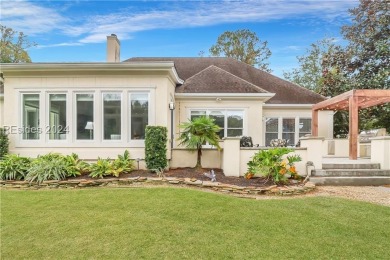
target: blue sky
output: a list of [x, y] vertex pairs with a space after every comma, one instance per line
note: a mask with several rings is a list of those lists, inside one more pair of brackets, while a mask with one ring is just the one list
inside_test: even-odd
[[272, 52], [269, 64], [275, 75], [282, 76], [282, 72], [297, 67], [296, 55], [303, 55], [311, 43], [326, 37], [333, 37], [342, 44], [340, 33], [340, 26], [350, 23], [350, 17], [347, 10], [358, 5], [358, 0], [305, 0], [209, 1], [91, 1], [84, 0], [66, 1], [47, 0], [43, 1], [8, 1], [0, 0], [1, 10], [0, 17], [2, 25], [21, 31], [28, 35], [30, 39], [39, 45], [28, 50], [33, 62], [103, 62], [106, 57], [106, 36], [112, 33], [117, 34], [121, 42], [121, 60], [142, 56], [155, 57], [163, 56], [170, 57], [174, 56], [195, 57], [203, 50], [208, 57], [208, 50], [216, 41], [218, 36], [227, 30], [248, 29], [255, 32], [261, 40], [268, 41], [268, 46]]

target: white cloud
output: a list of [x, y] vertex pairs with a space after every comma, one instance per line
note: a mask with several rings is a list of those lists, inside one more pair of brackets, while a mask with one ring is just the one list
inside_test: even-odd
[[62, 24], [65, 24], [69, 22], [69, 19], [62, 16], [55, 10], [50, 8], [40, 6], [35, 3], [29, 2], [23, 0], [17, 1], [1, 1], [1, 24], [14, 29], [15, 30], [23, 32], [28, 35], [32, 35], [43, 34], [62, 27]]
[[123, 10], [123, 11], [70, 19], [61, 14], [62, 10], [40, 6], [38, 2], [16, 1], [11, 2], [1, 1], [2, 20], [6, 26], [22, 31], [29, 35], [46, 34], [54, 31], [72, 37], [73, 41], [82, 44], [104, 42], [108, 34], [115, 33], [123, 40], [129, 38], [136, 32], [155, 29], [170, 29], [192, 27], [200, 27], [225, 23], [242, 22], [258, 22], [286, 18], [298, 18], [304, 16], [309, 16], [332, 22], [348, 17], [346, 10], [357, 5], [357, 0], [324, 0], [320, 1], [314, 0], [260, 0], [252, 1], [190, 1], [172, 2], [169, 9], [160, 10], [152, 9], [148, 11]]

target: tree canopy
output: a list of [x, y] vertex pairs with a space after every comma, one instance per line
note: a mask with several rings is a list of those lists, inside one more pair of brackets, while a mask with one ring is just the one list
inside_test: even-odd
[[268, 42], [266, 41], [261, 41], [255, 33], [247, 29], [240, 29], [242, 30], [231, 31], [227, 31], [221, 34], [218, 38], [216, 44], [212, 45], [209, 51], [212, 56], [221, 56], [230, 57], [238, 60], [248, 64], [252, 66], [256, 66], [260, 69], [271, 73], [271, 69], [269, 67], [268, 59], [271, 55], [271, 52], [267, 46]]
[[31, 47], [37, 45], [34, 43], [29, 41], [27, 37], [23, 32], [19, 32], [15, 31], [11, 28], [5, 27], [7, 26], [0, 25], [1, 38], [0, 39], [0, 63], [12, 63], [31, 62], [31, 59], [27, 51], [27, 49]]
[[[353, 89], [390, 89], [390, 6], [387, 0], [360, 0], [359, 6], [350, 10], [352, 23], [341, 27], [341, 33], [347, 44], [343, 46], [336, 45], [331, 39], [325, 39], [312, 44], [306, 55], [298, 57], [299, 67], [289, 72], [284, 72], [284, 77], [291, 81], [325, 96], [335, 96]], [[358, 126], [362, 129], [385, 127], [390, 133], [390, 104], [361, 110], [359, 115], [361, 119]], [[342, 112], [338, 112], [335, 117], [335, 134], [343, 133], [348, 127], [348, 116]]]

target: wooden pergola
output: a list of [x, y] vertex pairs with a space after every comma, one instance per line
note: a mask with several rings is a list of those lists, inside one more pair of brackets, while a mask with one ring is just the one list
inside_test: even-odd
[[318, 136], [318, 111], [323, 110], [344, 110], [349, 111], [349, 159], [353, 160], [357, 160], [358, 130], [358, 110], [390, 102], [390, 90], [379, 90], [364, 89], [360, 90], [353, 90], [349, 91], [337, 96], [313, 105], [312, 110], [312, 136]]

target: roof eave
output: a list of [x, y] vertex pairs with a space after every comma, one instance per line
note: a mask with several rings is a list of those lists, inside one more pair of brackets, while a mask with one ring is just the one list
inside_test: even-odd
[[175, 98], [180, 99], [216, 99], [220, 98], [221, 99], [238, 99], [236, 98], [243, 99], [261, 100], [264, 101], [264, 102], [272, 98], [275, 94], [276, 93], [175, 93]]
[[289, 108], [303, 108], [307, 109], [307, 108], [311, 109], [314, 104], [291, 104], [286, 103], [282, 104], [263, 104], [263, 107], [266, 108], [284, 109]]
[[167, 61], [155, 62], [137, 62], [115, 63], [117, 62], [109, 63], [105, 62], [87, 63], [16, 63], [0, 63], [1, 71], [6, 73], [9, 72], [51, 72], [74, 71], [140, 71], [144, 70], [157, 71], [168, 71], [169, 75], [174, 79], [175, 83], [179, 84], [183, 84], [183, 80], [179, 78], [178, 74], [174, 66], [174, 62]]

